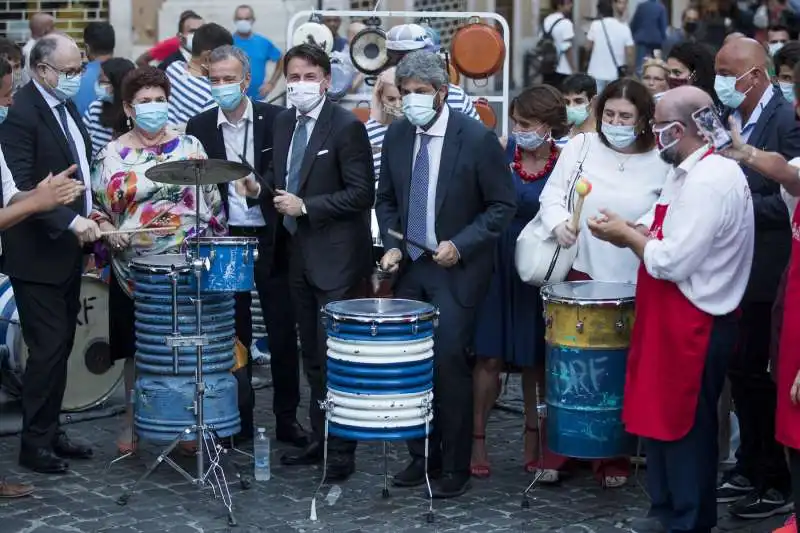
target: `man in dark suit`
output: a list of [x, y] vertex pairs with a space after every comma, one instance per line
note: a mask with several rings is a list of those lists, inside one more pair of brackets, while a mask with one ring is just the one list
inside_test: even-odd
[[[276, 249], [273, 242], [278, 216], [271, 198], [264, 198], [258, 206], [249, 207], [245, 198], [237, 191], [234, 183], [219, 184], [231, 236], [257, 238], [259, 257], [255, 264], [255, 281], [269, 337], [274, 394], [273, 409], [276, 419], [276, 439], [304, 448], [308, 443], [308, 436], [295, 418], [300, 400], [299, 383], [299, 364], [294, 315], [285, 305], [290, 299], [286, 249]], [[262, 176], [273, 159], [273, 123], [283, 107], [252, 101], [244, 95], [250, 83], [249, 60], [243, 51], [227, 44], [212, 51], [209, 60], [209, 77], [213, 99], [219, 105], [190, 119], [186, 133], [200, 139], [209, 158], [244, 162]], [[249, 353], [252, 340], [251, 292], [236, 293], [235, 320], [238, 339], [249, 349], [247, 366], [238, 378], [240, 382], [239, 397], [242, 429], [239, 440], [252, 440], [254, 427], [253, 422], [254, 393], [252, 389], [252, 359]]]
[[[407, 120], [395, 121], [387, 131], [382, 154], [376, 211], [386, 252], [380, 262], [383, 270], [400, 271], [395, 293], [397, 297], [431, 302], [440, 310], [440, 322], [435, 334], [434, 420], [429, 467], [435, 478], [441, 476], [433, 485], [433, 496], [444, 498], [461, 495], [468, 489], [472, 436], [472, 374], [468, 351], [475, 327], [477, 306], [485, 296], [492, 273], [496, 240], [510, 222], [516, 209], [514, 188], [508, 163], [496, 135], [480, 123], [452, 110], [446, 105], [448, 78], [443, 61], [434, 53], [420, 51], [409, 54], [398, 64], [396, 78], [403, 100], [403, 110]], [[424, 440], [408, 442], [413, 461], [393, 479], [397, 486], [416, 486], [424, 483]], [[390, 229], [398, 230], [415, 242], [426, 245], [437, 253], [429, 255], [419, 248], [399, 241], [387, 233]]]
[[[271, 169], [260, 189], [261, 196], [269, 194], [269, 184], [275, 188], [274, 205], [281, 216], [275, 230], [275, 243], [286, 240], [289, 257], [289, 272], [292, 297], [299, 327], [304, 369], [311, 389], [310, 416], [313, 440], [301, 453], [284, 455], [280, 461], [286, 465], [306, 465], [321, 462], [323, 457], [324, 412], [317, 403], [326, 397], [326, 333], [321, 324], [320, 309], [331, 302], [351, 298], [363, 289], [365, 280], [371, 270], [371, 250], [370, 211], [373, 203], [375, 186], [371, 147], [364, 125], [351, 113], [324, 97], [331, 80], [330, 60], [323, 50], [313, 45], [303, 44], [290, 49], [284, 57], [284, 72], [287, 82], [287, 95], [291, 108], [279, 114], [274, 125], [274, 153]], [[355, 442], [332, 437], [329, 441], [328, 480], [345, 479], [354, 471]]]
[[6, 121], [0, 129], [0, 144], [17, 188], [22, 191], [32, 190], [49, 173], [55, 174], [74, 164], [78, 165], [73, 177], [84, 183], [86, 192], [70, 204], [36, 215], [2, 233], [3, 253], [2, 271], [10, 277], [18, 308], [24, 339], [29, 349], [22, 391], [23, 423], [20, 464], [37, 472], [50, 473], [66, 472], [68, 465], [62, 458], [87, 458], [92, 456], [91, 448], [71, 442], [59, 427], [58, 420], [67, 378], [67, 360], [72, 349], [78, 313], [83, 263], [82, 246], [100, 238], [99, 226], [87, 218], [92, 206], [89, 182], [89, 162], [91, 158], [91, 142], [71, 98], [78, 92], [82, 70], [80, 51], [74, 41], [64, 35], [51, 35], [38, 41], [30, 54], [32, 80], [16, 94]]
[[[776, 388], [768, 372], [771, 329], [771, 310], [776, 297], [780, 278], [789, 258], [791, 243], [791, 231], [787, 209], [780, 195], [779, 185], [747, 167], [743, 167], [752, 193], [756, 228], [754, 258], [749, 284], [742, 303], [742, 334], [737, 351], [731, 359], [728, 374], [740, 428], [741, 443], [737, 456], [737, 465], [722, 481], [717, 493], [718, 502], [735, 502], [730, 513], [742, 518], [761, 518], [791, 510], [790, 479], [782, 448], [775, 440], [774, 414], [776, 409]], [[717, 55], [715, 67], [717, 75], [715, 87], [718, 96], [740, 128], [745, 142], [761, 150], [778, 152], [789, 160], [800, 155], [800, 129], [792, 106], [771, 83], [768, 71], [769, 60], [763, 47], [753, 39], [739, 38], [727, 42]]]

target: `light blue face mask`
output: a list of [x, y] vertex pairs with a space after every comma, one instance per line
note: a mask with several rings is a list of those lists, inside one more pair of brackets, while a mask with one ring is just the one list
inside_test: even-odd
[[134, 104], [135, 117], [133, 119], [137, 127], [150, 134], [153, 134], [159, 131], [167, 124], [168, 118], [168, 102], [148, 102], [150, 103]]
[[772, 57], [785, 46], [785, 42], [778, 42], [774, 43], [769, 43], [768, 45], [768, 49], [770, 57]]
[[[68, 76], [62, 72], [58, 72], [58, 82], [55, 88], [53, 86], [53, 91], [58, 99], [63, 102], [76, 96], [80, 88], [82, 76], [80, 74]], [[54, 67], [48, 67], [52, 69]]]
[[212, 85], [211, 89], [212, 97], [222, 110], [226, 111], [230, 111], [236, 108], [242, 100], [243, 97], [240, 82], [221, 85]]
[[636, 138], [635, 129], [633, 125], [613, 125], [602, 121], [601, 130], [607, 141], [614, 147], [618, 149], [625, 149], [635, 142]]
[[420, 127], [427, 125], [436, 117], [436, 110], [434, 107], [435, 94], [425, 94], [411, 93], [404, 96], [402, 100], [402, 106], [404, 114], [411, 124]]
[[1, 124], [6, 120], [8, 113], [9, 108], [4, 106], [0, 106], [0, 124]]
[[739, 77], [733, 76], [728, 76], [716, 75], [715, 79], [714, 88], [717, 95], [722, 104], [732, 109], [736, 109], [742, 104], [752, 87], [743, 93], [737, 90], [735, 86], [737, 82], [752, 71], [752, 68]]
[[583, 124], [587, 119], [589, 115], [589, 111], [588, 104], [584, 105], [580, 105], [568, 106], [566, 108], [567, 120], [570, 125], [579, 126]]
[[540, 135], [535, 131], [516, 131], [512, 134], [517, 145], [520, 148], [527, 151], [531, 151], [536, 149], [544, 143], [548, 139]]
[[790, 103], [794, 104], [796, 100], [794, 84], [789, 82], [779, 82], [779, 86], [782, 93], [785, 99]]
[[113, 94], [109, 91], [107, 86], [99, 83], [99, 81], [97, 81], [94, 88], [97, 99], [103, 102], [109, 102], [109, 103], [113, 101]]

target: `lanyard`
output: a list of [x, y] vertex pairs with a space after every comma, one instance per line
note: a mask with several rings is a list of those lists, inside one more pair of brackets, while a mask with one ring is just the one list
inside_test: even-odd
[[242, 152], [239, 157], [243, 161], [247, 161], [248, 141], [249, 133], [250, 121], [246, 119], [244, 138], [244, 140], [242, 148]]
[[219, 127], [219, 132], [222, 137], [223, 143], [227, 148], [231, 149], [240, 162], [248, 166], [250, 166], [246, 158], [248, 147], [250, 121], [246, 120], [245, 124], [245, 128], [244, 139], [242, 148], [241, 152], [235, 149], [229, 144], [225, 138], [224, 134], [224, 130], [221, 124]]

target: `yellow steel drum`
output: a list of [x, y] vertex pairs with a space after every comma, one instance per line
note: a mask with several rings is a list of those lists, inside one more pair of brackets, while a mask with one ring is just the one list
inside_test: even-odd
[[544, 303], [544, 316], [546, 327], [545, 337], [548, 344], [555, 346], [602, 349], [628, 348], [634, 320], [635, 285], [627, 283], [589, 281], [575, 281], [550, 284], [542, 287], [541, 292]]

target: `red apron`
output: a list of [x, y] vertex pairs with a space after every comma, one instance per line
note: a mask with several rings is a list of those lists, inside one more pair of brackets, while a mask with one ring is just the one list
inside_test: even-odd
[[776, 440], [787, 447], [800, 450], [800, 407], [792, 404], [790, 396], [791, 388], [800, 367], [800, 300], [800, 208], [796, 208], [792, 218], [792, 252], [786, 282], [784, 301], [783, 318], [777, 363], [777, 380]]
[[[699, 309], [686, 298], [675, 283], [652, 278], [642, 262], [639, 269], [636, 291], [636, 313], [627, 365], [622, 419], [627, 431], [633, 434], [663, 441], [673, 441], [684, 437], [694, 424], [698, 399], [714, 317]], [[657, 204], [650, 236], [659, 240], [663, 239], [662, 227], [669, 205]]]

